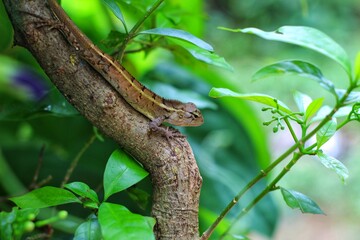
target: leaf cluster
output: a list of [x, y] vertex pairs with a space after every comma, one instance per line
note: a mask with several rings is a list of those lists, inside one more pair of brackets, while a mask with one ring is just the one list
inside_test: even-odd
[[[344, 183], [348, 177], [349, 172], [345, 165], [340, 161], [324, 153], [321, 147], [341, 128], [349, 122], [354, 120], [358, 121], [360, 93], [354, 90], [359, 87], [359, 56], [355, 64], [355, 71], [353, 72], [350, 60], [343, 48], [327, 35], [315, 28], [300, 26], [284, 26], [272, 32], [268, 32], [255, 28], [236, 29], [220, 28], [227, 31], [253, 34], [266, 40], [283, 42], [307, 48], [333, 60], [343, 68], [348, 78], [348, 89], [342, 89], [336, 88], [332, 81], [326, 78], [318, 67], [309, 62], [298, 59], [285, 60], [263, 67], [253, 75], [253, 81], [269, 77], [295, 75], [313, 80], [322, 88], [331, 93], [335, 101], [334, 107], [323, 105], [324, 98], [320, 97], [313, 100], [309, 95], [295, 91], [294, 97], [298, 110], [294, 111], [281, 101], [269, 95], [256, 93], [246, 94], [239, 93], [225, 88], [212, 88], [209, 94], [211, 97], [218, 98], [228, 97], [248, 100], [267, 105], [262, 111], [269, 111], [272, 115], [272, 119], [263, 123], [267, 126], [274, 124], [273, 132], [287, 128], [293, 138], [294, 144], [270, 165], [257, 176], [245, 187], [241, 191], [227, 207], [226, 212], [241, 198], [243, 194], [271, 171], [281, 162], [293, 153], [293, 157], [283, 169], [257, 197], [239, 214], [239, 218], [246, 214], [253, 206], [269, 192], [280, 189], [286, 204], [292, 208], [299, 208], [303, 213], [324, 214], [317, 204], [304, 194], [278, 186], [278, 183], [304, 155], [314, 156], [327, 168], [335, 172]], [[298, 125], [301, 130], [300, 134], [295, 133], [293, 124]], [[308, 142], [315, 134], [316, 138], [316, 143]], [[212, 231], [213, 226], [205, 232], [204, 237]], [[339, 125], [338, 119], [344, 119]]]
[[[78, 226], [75, 233], [74, 239], [111, 239], [121, 237], [128, 239], [155, 239], [152, 230], [155, 223], [154, 218], [143, 216], [131, 212], [124, 206], [106, 201], [110, 196], [126, 189], [132, 186], [140, 181], [149, 174], [131, 158], [120, 150], [115, 150], [108, 160], [104, 174], [103, 184], [104, 190], [104, 197], [103, 201], [99, 201], [98, 194], [85, 183], [81, 182], [73, 182], [65, 185], [65, 189], [49, 186], [42, 187], [34, 190], [21, 196], [9, 198], [21, 209], [15, 208], [9, 213], [2, 212], [0, 218], [0, 223], [4, 231], [1, 231], [3, 238], [6, 239], [19, 236], [19, 230], [22, 234], [25, 230], [31, 232], [37, 227], [53, 222], [54, 219], [50, 219], [39, 221], [34, 224], [35, 218], [40, 209], [57, 206], [70, 203], [76, 203], [80, 204], [85, 208], [90, 209], [93, 213], [89, 216], [87, 220]], [[23, 218], [29, 215], [33, 217], [24, 221]], [[34, 225], [30, 230], [28, 226], [30, 223]], [[61, 220], [61, 218], [56, 218], [55, 220]]]

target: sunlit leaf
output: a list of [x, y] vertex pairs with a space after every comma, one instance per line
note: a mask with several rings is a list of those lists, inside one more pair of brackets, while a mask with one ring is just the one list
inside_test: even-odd
[[324, 98], [320, 98], [316, 99], [310, 103], [310, 104], [307, 108], [305, 114], [305, 121], [306, 121], [314, 115], [316, 114], [316, 113], [321, 107], [324, 100]]
[[302, 26], [284, 26], [272, 32], [266, 32], [256, 28], [234, 29], [222, 28], [220, 29], [236, 32], [240, 32], [244, 33], [253, 34], [268, 40], [284, 42], [304, 47], [313, 50], [322, 54], [332, 59], [338, 63], [343, 67], [350, 79], [352, 75], [351, 64], [348, 56], [342, 47], [331, 38], [327, 35], [320, 31], [314, 28]]
[[253, 75], [252, 79], [255, 81], [263, 78], [281, 75], [296, 75], [308, 78], [314, 80], [319, 83], [319, 85], [331, 93], [335, 94], [335, 90], [334, 85], [331, 81], [325, 78], [322, 73], [321, 70], [314, 65], [310, 63], [298, 60], [286, 60], [288, 61], [283, 61], [270, 65], [266, 66], [259, 70]]
[[289, 190], [284, 188], [281, 188], [281, 192], [284, 199], [286, 203], [290, 208], [294, 209], [299, 208], [302, 213], [323, 214], [325, 214], [324, 213], [316, 203], [311, 199], [305, 195], [299, 192], [293, 190]]
[[146, 239], [148, 240], [155, 239], [153, 232], [153, 228], [155, 224], [155, 219], [148, 217], [142, 216], [138, 214], [131, 213], [128, 209], [123, 206], [106, 202], [101, 204], [98, 214], [100, 224], [104, 239], [105, 240], [123, 239], [132, 240]]
[[343, 163], [336, 159], [323, 153], [322, 151], [318, 151], [317, 155], [323, 165], [327, 168], [334, 171], [344, 183], [346, 183], [345, 182], [349, 175], [349, 172], [345, 165]]
[[182, 30], [169, 28], [154, 28], [156, 29], [151, 29], [139, 32], [139, 34], [145, 34], [158, 35], [176, 38], [179, 39], [189, 42], [203, 49], [211, 52], [213, 51], [213, 47], [209, 44], [193, 35], [188, 32]]
[[336, 118], [332, 118], [330, 121], [326, 122], [322, 128], [316, 133], [317, 147], [318, 149], [324, 144], [335, 134], [337, 127], [337, 123]]
[[17, 197], [10, 198], [15, 204], [21, 208], [42, 208], [70, 203], [82, 203], [74, 194], [67, 190], [50, 186], [46, 186], [38, 189], [36, 189], [21, 196]]
[[106, 166], [104, 176], [104, 188], [105, 194], [104, 198], [105, 200], [111, 195], [118, 192], [123, 190], [133, 185], [141, 180], [147, 176], [148, 174], [139, 164], [128, 155], [124, 153], [124, 152], [120, 150], [115, 150], [112, 154], [109, 159]]
[[296, 104], [298, 108], [301, 113], [305, 113], [305, 111], [313, 100], [312, 101], [311, 97], [298, 91], [295, 91], [294, 94], [294, 99]]
[[360, 76], [360, 52], [358, 52], [355, 63], [355, 79], [358, 80], [359, 80]]
[[233, 97], [241, 99], [248, 100], [264, 104], [271, 107], [276, 108], [286, 113], [292, 113], [292, 112], [285, 104], [278, 100], [273, 97], [267, 95], [254, 93], [255, 94], [243, 94], [234, 92], [228, 89], [222, 88], [212, 88], [209, 93], [209, 96], [215, 98], [229, 97]]

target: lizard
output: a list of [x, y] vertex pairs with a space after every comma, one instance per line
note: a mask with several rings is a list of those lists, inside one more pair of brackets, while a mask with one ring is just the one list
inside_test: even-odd
[[151, 131], [161, 131], [165, 135], [167, 139], [172, 135], [167, 132], [168, 129], [161, 128], [160, 125], [165, 122], [177, 126], [198, 126], [202, 125], [204, 121], [201, 112], [193, 102], [184, 103], [176, 100], [166, 99], [156, 94], [137, 80], [115, 59], [101, 50], [84, 34], [80, 30], [65, 12], [56, 0], [47, 0], [49, 6], [56, 18], [56, 20], [43, 21], [43, 25], [49, 25], [60, 30], [66, 39], [75, 49], [79, 53], [80, 57], [92, 66], [133, 108], [151, 120], [149, 126]]

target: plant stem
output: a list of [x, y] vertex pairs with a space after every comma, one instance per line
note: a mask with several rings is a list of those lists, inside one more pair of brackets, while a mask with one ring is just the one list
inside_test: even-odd
[[[237, 216], [235, 221], [234, 222], [239, 220], [240, 219], [250, 211], [266, 194], [275, 189], [276, 189], [276, 185], [290, 170], [295, 164], [304, 154], [299, 152], [294, 154], [293, 158], [291, 160], [283, 169], [278, 175], [261, 193], [250, 203], [244, 208], [242, 209], [241, 213]], [[231, 225], [222, 235], [220, 238], [221, 239], [226, 236], [231, 229]]]
[[298, 139], [292, 127], [292, 126], [289, 121], [288, 118], [285, 118], [284, 120], [293, 138], [295, 142], [298, 142]]
[[136, 36], [138, 31], [142, 25], [147, 19], [150, 15], [154, 13], [157, 8], [165, 1], [163, 0], [157, 0], [151, 7], [137, 23], [133, 27], [125, 38], [121, 46], [117, 55], [117, 59], [121, 62], [124, 56], [126, 46], [130, 41], [132, 39]]
[[[333, 116], [337, 111], [342, 106], [350, 92], [353, 90], [353, 86], [350, 86], [346, 92], [333, 109], [310, 133], [303, 137], [293, 145], [284, 153], [280, 156], [271, 164], [265, 170], [261, 170], [259, 174], [244, 187], [231, 201], [220, 214], [213, 224], [202, 234], [200, 240], [205, 240], [209, 238], [215, 229], [228, 213], [236, 204], [243, 195], [254, 185], [263, 178], [268, 175], [269, 172], [298, 148], [301, 149], [302, 146], [304, 146], [304, 143], [317, 133]], [[278, 177], [282, 178], [281, 172], [275, 180], [279, 181]], [[288, 166], [292, 167], [291, 161]], [[271, 190], [269, 188], [265, 194]], [[245, 214], [242, 210], [243, 216]], [[267, 190], [266, 188], [262, 193]], [[302, 156], [303, 154], [298, 153]], [[262, 195], [259, 200], [263, 197]], [[296, 160], [293, 164], [295, 164]]]
[[89, 148], [96, 138], [96, 136], [95, 134], [90, 137], [90, 138], [85, 144], [82, 149], [81, 149], [73, 160], [70, 166], [67, 171], [62, 183], [61, 184], [61, 188], [63, 188], [66, 183], [67, 183], [71, 176], [78, 163], [80, 159], [88, 148]]

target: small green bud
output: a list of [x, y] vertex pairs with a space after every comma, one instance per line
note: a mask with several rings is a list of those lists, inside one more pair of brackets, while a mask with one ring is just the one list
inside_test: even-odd
[[68, 212], [64, 210], [60, 211], [59, 211], [58, 215], [59, 219], [63, 219], [62, 220], [67, 218], [68, 214]]
[[32, 232], [34, 230], [35, 226], [34, 222], [30, 221], [26, 221], [23, 226], [25, 232]]
[[274, 134], [275, 133], [278, 132], [278, 127], [276, 125], [273, 129]]
[[35, 219], [36, 215], [32, 213], [30, 213], [27, 217], [27, 219], [31, 221]]

